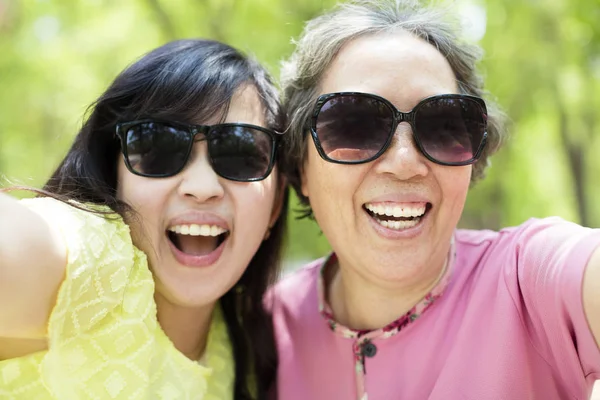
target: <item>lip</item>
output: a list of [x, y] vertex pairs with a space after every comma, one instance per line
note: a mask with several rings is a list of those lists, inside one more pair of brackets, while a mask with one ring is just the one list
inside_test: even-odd
[[[378, 197], [364, 203], [361, 208], [370, 224], [378, 235], [386, 239], [396, 240], [401, 239], [411, 239], [417, 237], [422, 234], [425, 227], [428, 222], [433, 204], [428, 198], [421, 195], [413, 194], [391, 194]], [[417, 225], [408, 229], [398, 230], [387, 228], [379, 224], [367, 211], [365, 207], [366, 204], [381, 205], [416, 205], [431, 204], [430, 208], [426, 210], [426, 212]]]
[[169, 246], [176, 260], [181, 264], [190, 267], [207, 267], [211, 266], [218, 261], [223, 252], [225, 246], [229, 239], [230, 238], [226, 238], [215, 250], [208, 254], [200, 256], [191, 255], [184, 253], [175, 246], [172, 241], [167, 238], [165, 239], [169, 242]]
[[416, 226], [407, 229], [401, 230], [396, 230], [385, 227], [376, 222], [374, 218], [363, 209], [366, 217], [371, 225], [378, 235], [387, 239], [409, 239], [414, 238], [418, 236], [422, 233], [429, 218], [429, 211], [427, 211]]
[[398, 204], [399, 203], [429, 203], [433, 204], [428, 197], [416, 194], [388, 194], [390, 195], [385, 195], [374, 198], [364, 203], [365, 204], [394, 203]]
[[194, 213], [187, 213], [176, 217], [170, 220], [167, 226], [166, 230], [171, 227], [178, 225], [189, 225], [193, 224], [202, 225], [214, 225], [222, 228], [230, 232], [230, 228], [228, 222], [223, 218], [215, 214], [211, 213], [206, 213], [196, 212]]
[[201, 212], [188, 212], [188, 213], [180, 215], [170, 220], [165, 231], [165, 238], [168, 243], [174, 258], [181, 264], [188, 267], [209, 267], [216, 263], [220, 258], [229, 239], [230, 233], [226, 239], [214, 250], [210, 253], [205, 255], [193, 255], [187, 254], [178, 249], [168, 237], [168, 228], [178, 225], [189, 225], [193, 224], [202, 225], [214, 225], [222, 228], [230, 232], [230, 224], [223, 218], [213, 213]]

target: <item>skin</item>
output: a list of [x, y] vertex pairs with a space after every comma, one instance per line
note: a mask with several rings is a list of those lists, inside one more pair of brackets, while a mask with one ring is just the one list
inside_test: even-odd
[[[391, 322], [410, 308], [431, 289], [441, 274], [449, 249], [450, 240], [463, 209], [471, 177], [471, 166], [449, 167], [436, 164], [426, 159], [415, 146], [410, 126], [403, 122], [397, 129], [391, 147], [377, 160], [365, 164], [345, 165], [326, 162], [320, 158], [313, 143], [308, 142], [308, 156], [303, 170], [302, 191], [309, 199], [317, 221], [338, 257], [339, 262], [327, 274], [328, 299], [338, 320], [354, 329], [375, 329]], [[388, 99], [400, 110], [409, 111], [423, 98], [434, 95], [457, 92], [457, 86], [451, 68], [443, 56], [431, 45], [406, 33], [396, 33], [362, 37], [348, 43], [335, 58], [321, 82], [319, 89], [321, 94], [344, 91], [354, 91], [372, 93]], [[431, 208], [418, 228], [396, 234], [382, 231], [364, 209], [364, 204], [410, 205], [416, 201], [431, 203]]]
[[0, 273], [0, 360], [17, 357], [48, 348], [45, 337], [47, 323], [52, 307], [55, 303], [59, 286], [64, 278], [67, 255], [67, 250], [60, 233], [38, 214], [23, 206], [10, 196], [0, 193]]
[[[278, 190], [277, 171], [264, 180], [250, 183], [235, 182], [219, 177], [213, 170], [208, 159], [206, 141], [198, 141], [194, 146], [193, 153], [184, 170], [175, 176], [162, 179], [148, 179], [130, 173], [121, 159], [118, 172], [118, 197], [134, 207], [142, 217], [128, 221], [135, 244], [146, 253], [156, 282], [156, 299], [159, 321], [163, 328], [182, 352], [192, 358], [197, 358], [203, 351], [212, 310], [217, 300], [237, 282], [261, 244], [267, 229], [273, 225], [281, 209], [281, 199], [277, 196]], [[183, 265], [175, 258], [166, 235], [167, 228], [182, 218], [189, 223], [215, 218], [224, 221], [230, 232], [222, 254], [212, 265], [198, 267]], [[248, 86], [238, 91], [232, 99], [225, 122], [241, 122], [265, 126], [264, 115], [255, 87]], [[220, 122], [216, 116], [213, 120], [201, 122], [208, 125]]]
[[[237, 282], [281, 211], [282, 199], [277, 170], [263, 181], [248, 183], [233, 182], [217, 176], [208, 163], [205, 140], [194, 144], [193, 154], [183, 171], [174, 177], [160, 179], [144, 178], [132, 174], [126, 169], [122, 159], [118, 161], [118, 196], [129, 203], [138, 213], [139, 218], [128, 221], [134, 244], [146, 253], [156, 284], [155, 297], [160, 325], [177, 348], [190, 359], [199, 359], [204, 351], [212, 311], [217, 300]], [[47, 348], [46, 329], [49, 315], [55, 303], [58, 288], [65, 275], [67, 249], [61, 234], [44, 219], [7, 195], [0, 193], [0, 318], [0, 360], [23, 356]], [[166, 230], [174, 221], [184, 219], [190, 223], [203, 218], [217, 219], [227, 226], [230, 232], [220, 257], [209, 265], [190, 266], [178, 261], [169, 246]], [[239, 90], [232, 99], [226, 122], [244, 122], [264, 126], [264, 111], [260, 106], [258, 94], [253, 87], [247, 86]], [[209, 125], [215, 121], [200, 121]]]

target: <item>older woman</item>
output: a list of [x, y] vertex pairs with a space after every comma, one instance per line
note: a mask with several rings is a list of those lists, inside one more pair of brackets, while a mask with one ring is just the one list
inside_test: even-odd
[[583, 399], [589, 397], [594, 380], [600, 376], [600, 232], [555, 218], [535, 220], [499, 232], [456, 230], [470, 185], [483, 175], [489, 156], [500, 148], [504, 134], [501, 116], [493, 104], [482, 100], [483, 88], [475, 67], [479, 48], [459, 42], [443, 10], [422, 7], [409, 0], [349, 3], [309, 22], [284, 70], [285, 103], [293, 122], [287, 139], [288, 176], [308, 212], [315, 218], [334, 251], [281, 281], [271, 294], [280, 362], [277, 389], [278, 399], [392, 399]]

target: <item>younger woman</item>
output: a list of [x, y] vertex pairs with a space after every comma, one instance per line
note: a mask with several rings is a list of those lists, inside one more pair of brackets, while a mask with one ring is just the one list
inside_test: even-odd
[[240, 399], [261, 397], [269, 384], [275, 359], [270, 325], [261, 304], [264, 291], [274, 276], [284, 229], [287, 194], [275, 166], [282, 121], [276, 91], [264, 69], [229, 46], [209, 40], [181, 40], [156, 49], [122, 72], [97, 102], [66, 157], [44, 188], [45, 197], [19, 201], [0, 193], [0, 399]]

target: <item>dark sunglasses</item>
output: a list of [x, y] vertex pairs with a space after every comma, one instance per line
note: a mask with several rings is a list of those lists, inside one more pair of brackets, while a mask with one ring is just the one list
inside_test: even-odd
[[[228, 180], [246, 182], [263, 180], [270, 174], [275, 162], [277, 144], [281, 134], [259, 126], [241, 123], [226, 123], [214, 125], [191, 125], [174, 122], [151, 120], [132, 121], [116, 125], [116, 133], [121, 142], [121, 148], [127, 168], [134, 174], [146, 177], [160, 178], [174, 176], [183, 169], [188, 161], [195, 141], [207, 140], [208, 157], [211, 165], [216, 174]], [[195, 139], [200, 133], [203, 138]]]
[[381, 156], [390, 145], [398, 124], [405, 121], [410, 124], [416, 146], [425, 157], [438, 164], [452, 166], [468, 165], [474, 163], [482, 153], [486, 142], [487, 112], [485, 102], [480, 98], [468, 95], [454, 94], [437, 95], [423, 99], [409, 112], [400, 112], [389, 100], [373, 94], [352, 92], [342, 92], [320, 95], [314, 108], [310, 127], [313, 139], [320, 156], [326, 161], [344, 164], [356, 164], [369, 162]]

